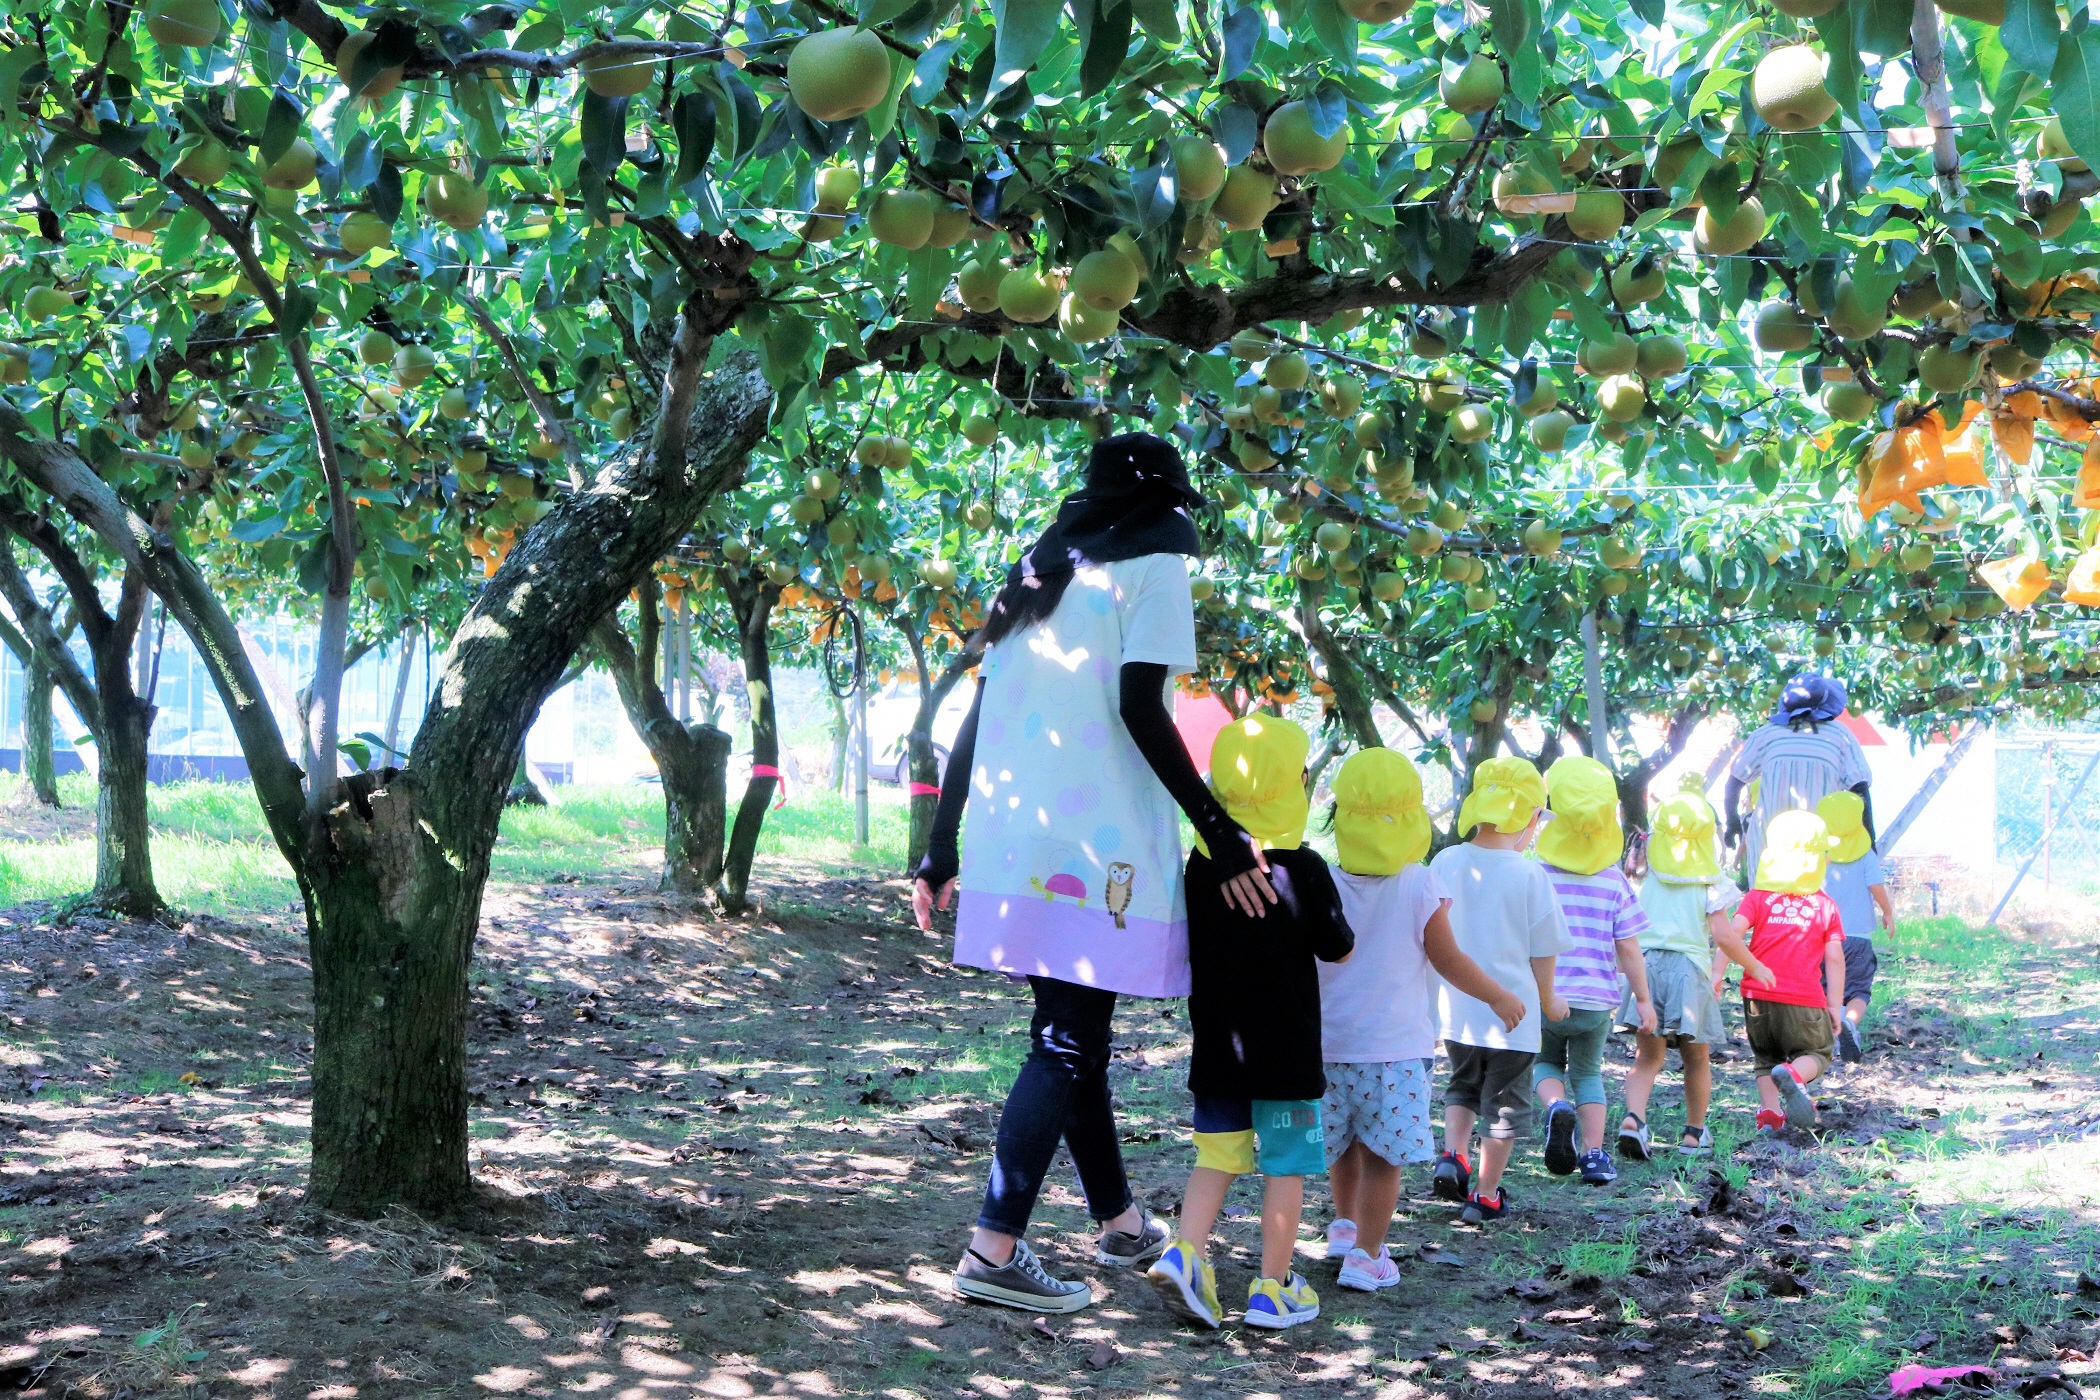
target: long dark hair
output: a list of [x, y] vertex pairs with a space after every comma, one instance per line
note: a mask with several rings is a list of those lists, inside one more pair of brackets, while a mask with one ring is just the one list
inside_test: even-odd
[[1190, 485], [1180, 453], [1169, 441], [1151, 433], [1131, 433], [1103, 439], [1091, 450], [1085, 486], [1062, 501], [1054, 522], [1011, 569], [972, 645], [982, 650], [1012, 633], [1047, 619], [1056, 609], [1079, 564], [1103, 564], [1155, 553], [1199, 554], [1201, 545], [1188, 511], [1202, 500]]

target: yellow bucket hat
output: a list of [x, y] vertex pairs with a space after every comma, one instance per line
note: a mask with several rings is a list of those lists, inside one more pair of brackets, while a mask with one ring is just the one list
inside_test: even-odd
[[1705, 798], [1698, 775], [1687, 775], [1684, 790], [1663, 802], [1655, 811], [1647, 856], [1651, 872], [1670, 883], [1709, 883], [1721, 874], [1715, 851], [1716, 814]]
[[1836, 843], [1829, 858], [1837, 863], [1847, 863], [1861, 859], [1872, 850], [1872, 840], [1864, 826], [1865, 800], [1857, 793], [1841, 790], [1827, 794], [1817, 804], [1816, 812], [1823, 820]]
[[1811, 811], [1791, 810], [1776, 815], [1768, 827], [1757, 867], [1754, 889], [1765, 891], [1798, 894], [1815, 893], [1823, 889], [1830, 850], [1836, 843], [1822, 817]]
[[1624, 852], [1624, 836], [1619, 817], [1619, 800], [1615, 781], [1604, 764], [1588, 756], [1570, 755], [1558, 759], [1546, 773], [1545, 784], [1553, 817], [1542, 830], [1534, 849], [1540, 861], [1573, 874], [1594, 875], [1616, 862]]
[[[1304, 769], [1311, 742], [1303, 729], [1289, 720], [1257, 715], [1230, 723], [1217, 734], [1211, 754], [1211, 786], [1231, 817], [1267, 849], [1296, 850], [1302, 843], [1310, 804], [1304, 783]], [[1197, 849], [1210, 854], [1199, 839]]]
[[1545, 783], [1532, 762], [1515, 756], [1487, 759], [1474, 774], [1473, 785], [1460, 810], [1457, 833], [1465, 837], [1484, 821], [1507, 835], [1521, 831], [1547, 799]]
[[1336, 803], [1334, 821], [1338, 862], [1347, 873], [1371, 876], [1391, 875], [1423, 858], [1431, 841], [1431, 826], [1423, 804], [1422, 780], [1408, 756], [1388, 748], [1362, 749], [1348, 758], [1331, 781]]

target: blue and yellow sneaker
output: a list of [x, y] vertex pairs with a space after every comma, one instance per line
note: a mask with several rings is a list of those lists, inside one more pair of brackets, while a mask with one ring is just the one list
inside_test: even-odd
[[1177, 1238], [1146, 1272], [1146, 1277], [1167, 1307], [1177, 1315], [1213, 1329], [1222, 1325], [1222, 1309], [1218, 1299], [1213, 1267], [1191, 1243]]
[[1249, 1326], [1275, 1330], [1285, 1329], [1318, 1318], [1320, 1309], [1318, 1295], [1303, 1277], [1294, 1272], [1283, 1283], [1264, 1277], [1255, 1279], [1250, 1285], [1244, 1321]]

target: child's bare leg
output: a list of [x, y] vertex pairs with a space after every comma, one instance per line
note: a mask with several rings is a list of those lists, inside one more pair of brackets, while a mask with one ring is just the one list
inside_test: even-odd
[[1359, 1214], [1364, 1161], [1370, 1153], [1361, 1140], [1353, 1140], [1328, 1171], [1334, 1218], [1362, 1224]]
[[1357, 1246], [1376, 1258], [1386, 1239], [1402, 1187], [1402, 1170], [1399, 1165], [1384, 1161], [1359, 1141], [1351, 1145], [1350, 1153], [1360, 1155], [1354, 1167], [1357, 1185], [1352, 1208], [1359, 1212], [1349, 1217], [1358, 1225]]
[[1473, 1191], [1478, 1196], [1495, 1197], [1501, 1179], [1514, 1150], [1515, 1142], [1513, 1138], [1483, 1137], [1481, 1145], [1479, 1166], [1475, 1176]]
[[1559, 1076], [1540, 1080], [1535, 1087], [1535, 1094], [1541, 1104], [1548, 1107], [1555, 1102], [1569, 1099], [1569, 1094], [1566, 1084]]
[[1265, 1176], [1261, 1223], [1263, 1276], [1281, 1282], [1289, 1278], [1302, 1215], [1304, 1178], [1300, 1176]]
[[[1637, 1033], [1636, 1046], [1636, 1063], [1625, 1082], [1624, 1093], [1626, 1118], [1621, 1127], [1632, 1126], [1635, 1119], [1645, 1122], [1648, 1106], [1654, 1085], [1666, 1062], [1667, 1046], [1659, 1036]], [[1689, 1076], [1689, 1060], [1687, 1051], [1687, 1068]]]
[[1704, 1125], [1709, 1109], [1712, 1087], [1712, 1075], [1709, 1047], [1705, 1044], [1686, 1040], [1679, 1047], [1683, 1063], [1686, 1122], [1691, 1128]]
[[1776, 1112], [1780, 1110], [1781, 1104], [1778, 1090], [1772, 1081], [1768, 1072], [1757, 1075], [1756, 1084], [1761, 1108], [1767, 1110]]
[[1600, 1104], [1578, 1104], [1576, 1110], [1585, 1150], [1602, 1149], [1608, 1105]]
[[1192, 1169], [1183, 1197], [1179, 1220], [1180, 1236], [1206, 1255], [1209, 1239], [1230, 1187], [1235, 1178], [1234, 1174], [1207, 1167], [1198, 1166]]
[[1464, 1158], [1468, 1158], [1473, 1128], [1477, 1120], [1477, 1115], [1474, 1110], [1447, 1104], [1445, 1112], [1445, 1135], [1444, 1150]]
[[1813, 1056], [1800, 1056], [1791, 1061], [1791, 1066], [1798, 1081], [1805, 1085], [1821, 1077], [1824, 1068], [1821, 1060]]
[[1846, 1003], [1844, 1013], [1846, 1017], [1856, 1028], [1863, 1024], [1869, 1004], [1866, 998], [1853, 998]]

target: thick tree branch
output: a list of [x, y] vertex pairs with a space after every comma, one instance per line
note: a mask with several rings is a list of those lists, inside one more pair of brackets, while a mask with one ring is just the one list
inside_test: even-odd
[[64, 644], [51, 617], [15, 561], [12, 549], [0, 542], [0, 601], [5, 601], [21, 629], [6, 628], [6, 643], [27, 666], [32, 651], [43, 660], [83, 723], [97, 736], [103, 731], [102, 708], [92, 680]]
[[0, 400], [0, 458], [50, 496], [132, 569], [141, 573], [189, 637], [212, 676], [237, 737], [274, 838], [303, 886], [306, 882], [300, 823], [303, 801], [300, 772], [287, 753], [283, 737], [233, 621], [194, 563], [163, 533], [125, 506], [116, 494], [70, 446], [38, 439], [23, 413]]

